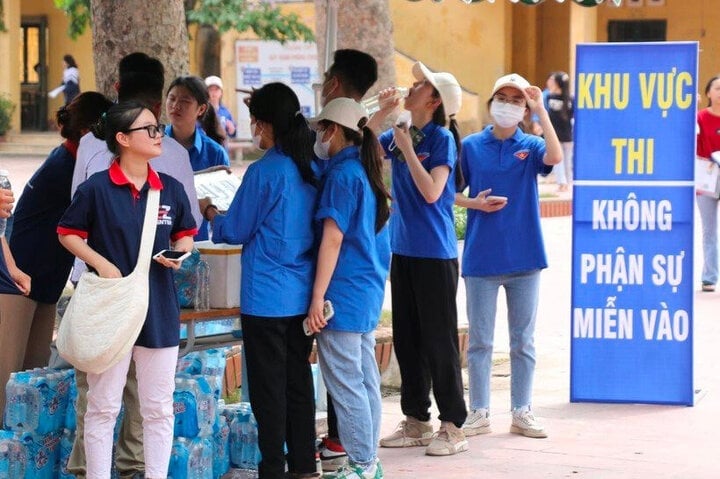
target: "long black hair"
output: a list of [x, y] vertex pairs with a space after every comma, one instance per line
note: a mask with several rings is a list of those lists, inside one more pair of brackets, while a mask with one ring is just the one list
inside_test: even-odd
[[[355, 130], [336, 123], [346, 139], [350, 141], [356, 146], [360, 147], [360, 156], [361, 164], [367, 176], [376, 201], [375, 233], [379, 232], [384, 226], [388, 220], [390, 215], [389, 201], [391, 197], [383, 180], [383, 159], [380, 152], [376, 135], [367, 125], [367, 118], [362, 118], [358, 126], [362, 131]], [[332, 122], [328, 120], [324, 120], [319, 123], [324, 129]]]
[[433, 111], [432, 122], [440, 126], [448, 128], [452, 135], [456, 146], [457, 157], [456, 157], [454, 178], [456, 189], [459, 189], [465, 186], [464, 179], [460, 165], [461, 147], [461, 138], [458, 124], [455, 118], [455, 114], [451, 115], [448, 122], [441, 96], [438, 90], [434, 88], [432, 94], [433, 98], [442, 100], [438, 107]]
[[282, 83], [276, 82], [267, 84], [253, 92], [249, 100], [249, 112], [256, 119], [272, 125], [275, 145], [284, 153], [292, 158], [305, 182], [315, 185], [316, 181], [312, 168], [313, 152], [313, 136], [305, 118], [301, 113], [299, 100], [291, 88]]
[[570, 87], [569, 83], [570, 81], [569, 75], [565, 72], [562, 71], [552, 72], [550, 76], [560, 90], [560, 94], [562, 102], [561, 116], [563, 120], [568, 121], [571, 116], [570, 112], [571, 110]]
[[114, 105], [102, 116], [98, 122], [94, 124], [91, 130], [97, 138], [106, 141], [109, 151], [115, 155], [119, 155], [120, 151], [119, 145], [116, 138], [117, 133], [127, 131], [144, 110], [151, 110], [141, 103], [134, 101], [126, 101]]
[[67, 54], [63, 56], [63, 60], [68, 66], [69, 67], [73, 67], [77, 68], [78, 66], [73, 56]]
[[60, 133], [63, 138], [78, 143], [83, 134], [83, 130], [89, 130], [113, 104], [110, 100], [100, 93], [92, 91], [88, 91], [80, 94], [67, 105], [60, 108], [56, 114], [56, 119], [57, 123], [60, 127]]
[[218, 118], [216, 113], [209, 101], [209, 95], [207, 87], [202, 79], [196, 76], [179, 76], [172, 82], [167, 90], [167, 94], [176, 86], [184, 87], [193, 96], [200, 106], [205, 105], [206, 109], [204, 113], [199, 119], [200, 124], [207, 135], [221, 146], [225, 140], [224, 130], [219, 124]]

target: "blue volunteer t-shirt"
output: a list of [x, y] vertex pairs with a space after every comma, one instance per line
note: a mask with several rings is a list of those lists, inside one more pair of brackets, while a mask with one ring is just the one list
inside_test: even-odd
[[[95, 174], [79, 186], [71, 204], [59, 222], [57, 232], [62, 235], [74, 234], [86, 239], [89, 246], [116, 266], [124, 277], [131, 274], [137, 263], [149, 188], [160, 189], [160, 199], [157, 217], [157, 226], [152, 254], [170, 247], [171, 241], [196, 234], [195, 222], [182, 184], [168, 175], [158, 174], [148, 166], [148, 180], [139, 192], [125, 176], [115, 160], [109, 169]], [[164, 348], [179, 345], [179, 307], [171, 269], [151, 260], [149, 279], [149, 307], [145, 322], [135, 345], [151, 348]]]
[[393, 253], [412, 257], [446, 259], [457, 258], [457, 239], [455, 233], [453, 207], [455, 194], [454, 175], [457, 159], [457, 150], [453, 136], [449, 130], [434, 123], [430, 122], [421, 129], [425, 137], [415, 148], [416, 155], [428, 172], [437, 167], [447, 166], [450, 170], [447, 182], [439, 199], [431, 204], [427, 203], [414, 183], [406, 162], [397, 158], [396, 153], [401, 153], [398, 147], [394, 152], [390, 150], [394, 137], [392, 129], [382, 133], [379, 140], [392, 164], [392, 193], [393, 201], [390, 225], [391, 248]]
[[503, 141], [493, 136], [493, 126], [488, 126], [482, 131], [468, 136], [462, 141], [461, 166], [465, 182], [469, 188], [468, 196], [473, 197], [483, 190], [492, 188], [491, 194], [508, 197], [508, 204], [498, 212], [488, 213], [472, 209], [467, 210], [467, 228], [462, 263], [462, 276], [494, 276], [547, 268], [547, 263], [541, 228], [538, 196], [537, 175], [548, 175], [553, 168], [543, 163], [546, 150], [544, 139], [537, 136], [525, 134], [518, 128], [513, 136]]
[[35, 301], [50, 304], [57, 302], [67, 281], [75, 257], [60, 244], [56, 230], [58, 222], [71, 202], [71, 186], [77, 143], [66, 142], [54, 149], [26, 185], [15, 209], [12, 234], [9, 244], [18, 268], [30, 276], [32, 281], [29, 297]]
[[321, 222], [326, 218], [332, 218], [344, 235], [336, 267], [325, 295], [333, 303], [335, 314], [325, 329], [350, 332], [365, 333], [374, 330], [380, 317], [390, 260], [390, 253], [388, 229], [385, 225], [379, 232], [375, 233], [376, 200], [365, 171], [360, 163], [359, 148], [352, 146], [343, 149], [331, 158], [315, 219]]
[[244, 314], [268, 317], [286, 317], [308, 313], [316, 260], [312, 219], [318, 190], [304, 181], [292, 159], [274, 146], [247, 169], [242, 182], [226, 214], [216, 216], [213, 222], [213, 241], [217, 243], [243, 244], [243, 251], [241, 257], [241, 309]]

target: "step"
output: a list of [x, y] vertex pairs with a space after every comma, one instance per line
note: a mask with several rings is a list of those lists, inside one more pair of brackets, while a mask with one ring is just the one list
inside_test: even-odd
[[33, 144], [58, 145], [62, 140], [59, 132], [24, 132], [22, 133], [10, 132], [5, 135], [6, 143], [22, 143]]
[[15, 156], [20, 157], [46, 157], [61, 142], [57, 141], [51, 144], [39, 143], [24, 143], [8, 142], [0, 143], [0, 156], [5, 157], [11, 157]]

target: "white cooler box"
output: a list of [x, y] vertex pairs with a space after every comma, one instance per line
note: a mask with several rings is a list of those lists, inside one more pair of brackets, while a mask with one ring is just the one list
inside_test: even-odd
[[231, 308], [240, 306], [241, 259], [242, 245], [216, 244], [211, 241], [197, 241], [194, 246], [199, 250], [202, 260], [206, 261], [209, 267], [209, 307], [214, 308]]

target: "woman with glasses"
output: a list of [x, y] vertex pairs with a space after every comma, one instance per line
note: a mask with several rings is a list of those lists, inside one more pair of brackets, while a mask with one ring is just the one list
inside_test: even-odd
[[[491, 432], [489, 414], [491, 368], [498, 288], [504, 287], [506, 293], [510, 341], [512, 433], [537, 438], [547, 437], [547, 433], [531, 412], [531, 395], [535, 364], [534, 333], [539, 291], [540, 271], [547, 266], [540, 223], [537, 174], [546, 175], [563, 159], [562, 147], [543, 105], [541, 90], [516, 73], [497, 79], [488, 104], [493, 123], [481, 131], [463, 139], [460, 164], [465, 185], [459, 191], [469, 188], [468, 196], [457, 192], [456, 203], [467, 209], [467, 228], [462, 263], [462, 269], [466, 287], [469, 328], [468, 364], [470, 392], [470, 411], [464, 429], [467, 436]], [[518, 126], [528, 107], [538, 118], [546, 139], [523, 132]]]
[[[171, 247], [180, 251], [191, 251], [196, 229], [189, 202], [181, 183], [167, 175], [155, 172], [149, 165], [149, 161], [160, 154], [163, 132], [152, 112], [139, 103], [127, 102], [114, 105], [93, 131], [95, 135], [104, 138], [110, 151], [117, 155], [109, 169], [95, 174], [79, 186], [72, 202], [57, 226], [61, 244], [102, 278], [116, 278], [126, 276], [134, 270], [138, 260], [143, 221], [150, 189], [159, 190], [159, 207], [152, 254]], [[146, 479], [166, 478], [173, 439], [173, 396], [179, 340], [179, 306], [173, 283], [173, 270], [178, 269], [181, 263], [160, 257], [151, 262], [149, 274], [149, 307], [143, 327], [132, 351], [115, 365], [100, 374], [87, 373], [88, 391], [84, 438], [87, 478], [110, 478], [113, 443], [113, 433], [131, 360], [135, 361], [137, 378], [140, 413], [143, 419], [143, 444]]]
[[56, 116], [64, 142], [52, 151], [48, 157], [27, 183], [19, 200], [14, 213], [14, 225], [9, 244], [12, 255], [8, 260], [14, 259], [16, 267], [32, 278], [32, 288], [27, 295], [0, 295], [0, 386], [0, 411], [4, 411], [5, 399], [4, 388], [10, 372], [47, 366], [50, 356], [50, 345], [55, 324], [57, 303], [67, 282], [74, 258], [58, 241], [56, 226], [71, 201], [71, 184], [79, 140], [113, 103], [98, 92], [85, 92], [76, 97], [70, 104], [59, 109]]
[[313, 382], [308, 359], [314, 339], [304, 333], [302, 324], [309, 308], [316, 253], [313, 220], [317, 195], [316, 180], [312, 171], [313, 145], [311, 132], [300, 110], [299, 100], [291, 88], [281, 83], [270, 83], [252, 92], [249, 99], [250, 129], [258, 147], [266, 153], [249, 167], [226, 214], [219, 214], [216, 207], [204, 198], [200, 203], [205, 218], [212, 223], [213, 241], [243, 245], [241, 289], [243, 347], [247, 365], [250, 402], [258, 424], [258, 443], [262, 458], [259, 467], [259, 477], [265, 479], [306, 478], [315, 477], [315, 417]]
[[[229, 167], [230, 163], [228, 154], [223, 146], [224, 136], [220, 135], [218, 117], [210, 102], [209, 94], [205, 83], [201, 78], [193, 76], [182, 76], [175, 79], [170, 85], [167, 91], [166, 104], [166, 112], [170, 122], [165, 131], [167, 135], [179, 142], [188, 151], [192, 168], [196, 172], [209, 169]], [[209, 225], [204, 220], [199, 229], [195, 240], [207, 240], [209, 236]]]
[[[426, 446], [427, 455], [450, 455], [467, 450], [468, 446], [462, 428], [466, 415], [459, 355], [456, 301], [458, 274], [457, 247], [453, 210], [456, 165], [458, 157], [459, 137], [455, 116], [460, 108], [462, 96], [461, 87], [451, 73], [433, 73], [418, 61], [413, 67], [414, 83], [404, 103], [404, 109], [410, 112], [411, 122], [384, 132], [379, 139], [392, 165], [392, 193], [393, 201], [390, 228], [392, 254], [391, 275], [393, 322], [393, 342], [401, 373], [401, 405], [405, 417], [395, 432], [379, 440], [382, 447]], [[440, 428], [434, 436], [429, 408], [431, 388], [439, 410]], [[392, 96], [391, 92], [381, 94], [381, 101]], [[379, 111], [383, 115], [390, 106]]]

